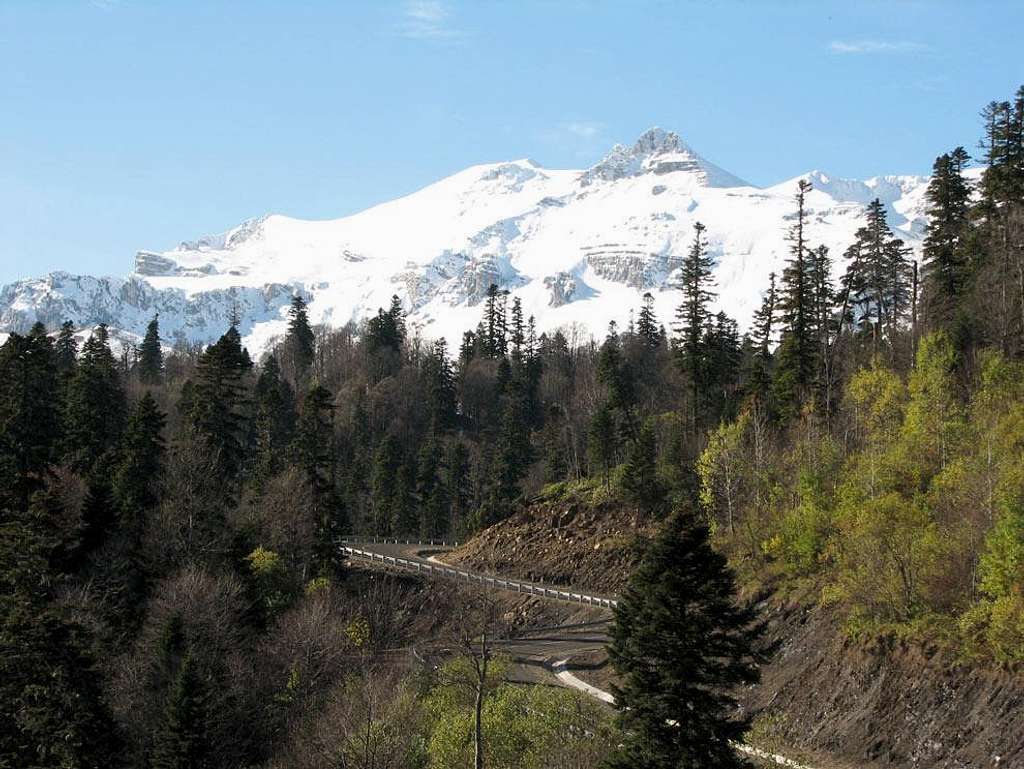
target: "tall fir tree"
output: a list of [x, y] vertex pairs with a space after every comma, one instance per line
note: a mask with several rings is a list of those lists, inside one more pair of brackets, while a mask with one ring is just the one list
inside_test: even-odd
[[236, 326], [232, 325], [219, 340], [204, 351], [199, 359], [196, 381], [190, 398], [189, 411], [190, 422], [196, 434], [214, 454], [227, 478], [235, 478], [242, 469], [246, 450], [250, 401], [246, 379], [253, 363], [243, 345]]
[[288, 331], [285, 340], [285, 346], [296, 380], [296, 386], [304, 383], [314, 362], [315, 354], [315, 336], [309, 320], [306, 302], [300, 294], [296, 293], [292, 298], [289, 313]]
[[146, 392], [135, 405], [128, 420], [120, 453], [120, 460], [113, 477], [113, 493], [123, 522], [130, 528], [135, 528], [141, 522], [144, 512], [154, 507], [159, 499], [165, 449], [163, 433], [167, 417], [159, 408], [151, 393]]
[[808, 393], [815, 376], [817, 363], [817, 344], [814, 319], [814, 298], [811, 262], [806, 230], [807, 224], [806, 196], [813, 189], [809, 181], [800, 180], [795, 198], [797, 206], [795, 221], [788, 233], [790, 255], [781, 277], [778, 303], [781, 329], [781, 333], [772, 388], [774, 401], [781, 415], [786, 419], [796, 413]]
[[957, 313], [970, 279], [968, 257], [965, 246], [970, 224], [971, 187], [963, 173], [969, 158], [962, 146], [938, 157], [933, 166], [933, 173], [926, 192], [928, 217], [923, 248], [923, 309], [929, 326], [937, 328], [947, 327]]
[[0, 506], [26, 511], [32, 494], [42, 488], [56, 456], [61, 434], [58, 376], [53, 345], [43, 329], [27, 335], [11, 334], [0, 348]]
[[296, 423], [295, 398], [291, 385], [282, 375], [275, 355], [269, 355], [264, 361], [254, 389], [255, 435], [254, 478], [258, 487], [282, 470], [286, 450], [292, 441]]
[[116, 362], [110, 348], [106, 326], [100, 325], [85, 343], [79, 362], [65, 392], [64, 414], [65, 436], [65, 456], [72, 466], [88, 474], [111, 458], [118, 446], [127, 419], [127, 401]]
[[137, 366], [138, 377], [140, 382], [147, 385], [158, 385], [162, 381], [164, 365], [159, 329], [158, 313], [148, 323], [145, 335], [139, 350], [139, 356]]
[[737, 754], [734, 743], [742, 739], [748, 723], [737, 715], [736, 688], [758, 682], [757, 645], [762, 632], [753, 610], [738, 606], [735, 582], [724, 557], [712, 548], [707, 527], [688, 514], [675, 513], [667, 520], [633, 574], [614, 611], [608, 654], [622, 684], [612, 688], [622, 732], [621, 745], [606, 764], [613, 769], [691, 769], [747, 767], [746, 761]]
[[677, 347], [680, 367], [687, 376], [690, 390], [690, 421], [692, 429], [697, 431], [704, 398], [703, 392], [706, 378], [706, 351], [704, 345], [704, 335], [710, 313], [709, 306], [715, 295], [711, 290], [713, 283], [713, 261], [707, 252], [708, 245], [705, 235], [706, 228], [698, 221], [694, 226], [694, 237], [681, 269], [680, 286], [682, 294], [682, 302], [676, 313]]
[[340, 502], [335, 493], [335, 482], [333, 467], [335, 453], [333, 423], [334, 404], [332, 393], [322, 386], [314, 385], [305, 397], [296, 428], [292, 450], [294, 464], [305, 474], [313, 501], [313, 515], [316, 527], [316, 541], [315, 556], [320, 574], [329, 575], [337, 566], [334, 544], [335, 538], [345, 533], [347, 522], [341, 514]]
[[210, 745], [206, 732], [207, 715], [205, 686], [191, 654], [186, 652], [182, 660], [166, 705], [163, 720], [155, 735], [149, 769], [199, 769], [207, 765], [214, 746]]
[[771, 383], [772, 349], [775, 337], [777, 305], [776, 273], [772, 271], [769, 276], [769, 287], [762, 297], [762, 303], [754, 315], [751, 324], [751, 332], [752, 352], [747, 387], [748, 393], [763, 404], [768, 402]]

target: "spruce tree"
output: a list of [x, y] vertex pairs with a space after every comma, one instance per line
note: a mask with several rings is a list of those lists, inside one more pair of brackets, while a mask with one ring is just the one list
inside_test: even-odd
[[297, 425], [292, 450], [294, 463], [305, 475], [312, 495], [314, 520], [316, 524], [316, 561], [321, 574], [329, 574], [335, 565], [334, 544], [335, 538], [345, 533], [345, 522], [340, 513], [340, 506], [334, 491], [333, 460], [334, 456], [333, 421], [333, 395], [324, 387], [315, 384], [305, 397]]
[[763, 404], [768, 401], [771, 381], [772, 345], [774, 341], [777, 297], [775, 271], [769, 274], [769, 286], [762, 298], [761, 306], [754, 314], [751, 325], [752, 357], [747, 387], [747, 392]]
[[662, 339], [654, 308], [654, 296], [649, 292], [645, 292], [642, 298], [642, 305], [637, 317], [636, 332], [643, 345], [649, 349], [656, 349], [661, 345]]
[[166, 705], [163, 721], [155, 736], [151, 759], [149, 765], [150, 769], [199, 769], [207, 764], [207, 759], [213, 747], [209, 744], [206, 733], [205, 687], [192, 655], [186, 652], [182, 660]]
[[44, 332], [26, 335], [12, 334], [0, 348], [0, 506], [20, 510], [27, 510], [31, 495], [42, 487], [54, 461], [61, 434], [58, 376], [53, 345]]
[[285, 346], [295, 374], [297, 384], [304, 381], [314, 361], [315, 351], [315, 336], [309, 321], [306, 302], [300, 294], [296, 293], [292, 298], [289, 313], [288, 331], [285, 340]]
[[280, 471], [287, 448], [292, 441], [296, 420], [294, 392], [287, 380], [282, 377], [277, 359], [273, 354], [264, 361], [254, 389], [255, 437], [254, 478], [259, 486]]
[[164, 364], [159, 332], [158, 315], [155, 315], [148, 324], [144, 338], [139, 350], [139, 358], [137, 366], [139, 381], [147, 385], [157, 385], [162, 381]]
[[676, 313], [677, 327], [677, 345], [680, 367], [687, 376], [690, 389], [690, 420], [692, 429], [696, 432], [703, 403], [706, 369], [706, 351], [704, 345], [704, 333], [710, 313], [708, 306], [716, 295], [709, 289], [713, 284], [713, 261], [707, 252], [708, 243], [704, 235], [706, 228], [698, 221], [694, 226], [694, 238], [681, 269], [680, 287], [682, 294], [682, 302]]
[[129, 418], [122, 443], [119, 463], [113, 477], [113, 492], [123, 521], [131, 527], [138, 523], [143, 513], [155, 506], [158, 502], [165, 450], [165, 442], [162, 434], [166, 423], [166, 416], [159, 408], [151, 393], [146, 392], [135, 405]]
[[79, 346], [73, 322], [68, 320], [63, 322], [55, 344], [55, 359], [58, 372], [63, 376], [70, 376], [76, 365]]
[[657, 448], [653, 422], [649, 419], [644, 422], [635, 440], [630, 446], [623, 469], [621, 483], [626, 498], [633, 503], [643, 512], [649, 514], [661, 514], [666, 502], [667, 491], [660, 479], [657, 470]]
[[617, 604], [610, 632], [609, 657], [623, 684], [613, 687], [623, 741], [607, 765], [615, 769], [723, 769], [748, 766], [732, 745], [743, 737], [748, 722], [736, 716], [735, 688], [758, 682], [756, 645], [762, 631], [752, 610], [738, 606], [735, 583], [724, 557], [712, 548], [707, 527], [685, 512], [672, 514], [643, 557]]
[[233, 478], [240, 472], [245, 457], [249, 400], [245, 378], [253, 366], [247, 351], [241, 346], [241, 338], [236, 327], [232, 325], [219, 340], [204, 351], [199, 360], [196, 382], [190, 397], [189, 417], [193, 428], [197, 435], [216, 456], [227, 478]]
[[65, 441], [65, 456], [76, 469], [90, 473], [101, 460], [106, 460], [117, 447], [127, 418], [127, 402], [115, 360], [110, 348], [105, 325], [100, 325], [85, 343], [79, 363], [66, 389], [64, 409]]
[[792, 416], [808, 393], [816, 372], [817, 356], [812, 270], [806, 234], [807, 213], [806, 208], [806, 195], [813, 189], [809, 182], [800, 180], [795, 198], [797, 205], [796, 220], [789, 230], [790, 256], [782, 273], [778, 304], [781, 324], [781, 335], [772, 387], [774, 400], [784, 417]]
[[965, 245], [968, 234], [971, 199], [971, 186], [962, 174], [969, 158], [962, 146], [936, 159], [926, 194], [928, 213], [923, 252], [923, 296], [924, 312], [930, 327], [947, 327], [958, 310], [969, 282], [969, 266]]
[[592, 465], [597, 469], [606, 486], [610, 483], [610, 472], [615, 463], [618, 452], [618, 432], [613, 412], [608, 404], [603, 404], [595, 413], [591, 421], [588, 436], [588, 451]]

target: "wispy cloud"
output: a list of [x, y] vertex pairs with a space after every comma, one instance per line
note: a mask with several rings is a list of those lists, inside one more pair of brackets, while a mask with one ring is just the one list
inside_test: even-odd
[[591, 159], [594, 153], [606, 149], [607, 142], [605, 124], [597, 121], [589, 120], [570, 120], [556, 125], [540, 132], [540, 139], [562, 151], [566, 151], [579, 158]]
[[465, 32], [454, 25], [451, 9], [443, 0], [407, 0], [402, 7], [402, 20], [399, 26], [399, 31], [402, 36], [412, 39], [422, 40], [451, 41], [465, 37]]
[[906, 54], [923, 52], [928, 50], [928, 46], [922, 43], [904, 40], [894, 41], [863, 39], [849, 41], [833, 40], [829, 46], [829, 50], [834, 53], [841, 54]]

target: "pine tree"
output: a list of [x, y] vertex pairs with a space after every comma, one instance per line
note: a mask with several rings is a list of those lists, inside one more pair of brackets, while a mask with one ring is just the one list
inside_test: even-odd
[[643, 300], [641, 308], [638, 314], [636, 328], [637, 334], [644, 346], [650, 349], [657, 349], [663, 341], [654, 308], [654, 296], [649, 292], [645, 292], [642, 298]]
[[707, 241], [704, 235], [706, 228], [698, 221], [694, 226], [694, 239], [682, 265], [680, 285], [683, 297], [682, 302], [676, 313], [677, 327], [677, 345], [680, 367], [688, 377], [690, 388], [690, 419], [692, 429], [696, 432], [703, 403], [703, 393], [706, 382], [706, 351], [704, 347], [704, 333], [710, 313], [708, 306], [716, 295], [709, 289], [713, 284], [713, 261], [707, 253]]
[[166, 706], [163, 722], [155, 736], [149, 769], [197, 769], [206, 765], [211, 749], [206, 734], [205, 688], [192, 655], [187, 651], [182, 661]]
[[623, 469], [621, 484], [627, 499], [635, 504], [642, 511], [648, 514], [656, 514], [661, 513], [666, 502], [667, 491], [658, 476], [657, 467], [657, 449], [653, 422], [649, 419], [644, 422], [635, 440], [630, 446]]
[[464, 529], [468, 515], [471, 496], [469, 451], [461, 440], [454, 440], [448, 446], [445, 452], [443, 467], [443, 484], [445, 488], [445, 495], [449, 503], [448, 519], [451, 523], [451, 534], [457, 534]]
[[304, 474], [312, 494], [313, 504], [313, 516], [316, 523], [316, 558], [319, 571], [323, 574], [329, 574], [336, 566], [334, 539], [345, 533], [345, 520], [340, 514], [340, 506], [334, 491], [333, 461], [334, 457], [333, 418], [334, 407], [332, 393], [322, 386], [314, 385], [305, 397], [296, 428], [292, 452], [294, 463]]
[[782, 330], [773, 383], [773, 397], [784, 417], [791, 416], [806, 396], [815, 377], [817, 361], [817, 344], [814, 319], [814, 300], [810, 252], [806, 237], [806, 195], [813, 189], [809, 182], [802, 180], [798, 183], [796, 220], [789, 231], [790, 255], [782, 275], [778, 303]]
[[264, 482], [280, 471], [285, 453], [293, 438], [296, 420], [294, 393], [289, 383], [282, 377], [277, 359], [274, 355], [269, 355], [264, 362], [254, 390], [256, 444], [255, 448], [254, 473], [257, 484]]
[[456, 383], [447, 352], [447, 345], [443, 338], [434, 342], [429, 353], [424, 359], [423, 368], [427, 409], [431, 432], [438, 433], [454, 426], [456, 421]]
[[297, 292], [292, 298], [289, 313], [289, 321], [288, 330], [285, 340], [285, 347], [293, 367], [297, 383], [304, 381], [314, 361], [315, 353], [315, 336], [309, 321], [306, 301]]
[[930, 325], [940, 327], [949, 323], [959, 307], [969, 280], [967, 256], [963, 245], [968, 232], [972, 189], [962, 173], [970, 157], [961, 146], [950, 152], [938, 157], [933, 166], [933, 173], [927, 189], [928, 214], [923, 251], [923, 294], [924, 310]]
[[144, 338], [139, 350], [139, 358], [137, 366], [139, 381], [147, 385], [158, 385], [162, 381], [164, 365], [162, 348], [159, 333], [158, 315], [155, 315], [148, 324]]
[[70, 376], [74, 369], [77, 362], [78, 350], [78, 343], [73, 322], [68, 320], [63, 322], [55, 344], [55, 359], [58, 372], [65, 377]]
[[605, 404], [598, 408], [591, 421], [588, 437], [588, 451], [592, 464], [598, 469], [605, 484], [610, 484], [610, 472], [615, 463], [618, 452], [618, 433], [613, 412], [609, 405]]
[[58, 579], [53, 555], [60, 551], [61, 520], [54, 515], [50, 505], [37, 495], [29, 512], [5, 510], [0, 519], [0, 662], [0, 767], [68, 767], [94, 769], [119, 765], [120, 734], [104, 703], [101, 679], [89, 650], [96, 644], [54, 601], [51, 591]]
[[128, 420], [120, 453], [120, 461], [113, 478], [113, 492], [123, 520], [131, 525], [137, 523], [141, 513], [154, 507], [158, 501], [165, 449], [165, 442], [162, 436], [167, 417], [159, 408], [151, 393], [146, 392], [136, 404]]
[[190, 400], [189, 416], [193, 428], [199, 437], [215, 455], [228, 478], [234, 478], [241, 469], [245, 455], [249, 399], [245, 379], [252, 367], [251, 359], [241, 344], [241, 338], [236, 327], [232, 325], [219, 340], [204, 351], [199, 360], [197, 378]]
[[747, 387], [749, 393], [762, 403], [768, 400], [771, 381], [772, 352], [771, 347], [774, 340], [777, 298], [776, 281], [776, 274], [772, 271], [769, 276], [769, 287], [763, 297], [760, 308], [755, 312], [751, 324], [752, 358]]
[[64, 407], [65, 453], [72, 466], [88, 474], [117, 449], [125, 424], [127, 415], [127, 402], [115, 361], [109, 345], [105, 326], [100, 325], [84, 345], [79, 363], [67, 387]]
[[0, 506], [20, 510], [27, 510], [31, 495], [42, 487], [51, 465], [54, 461], [61, 433], [57, 370], [53, 345], [44, 332], [37, 331], [26, 336], [12, 333], [0, 349]]
[[644, 556], [617, 605], [610, 633], [609, 657], [623, 683], [613, 688], [623, 742], [607, 765], [616, 769], [720, 768], [748, 766], [732, 745], [742, 737], [748, 723], [736, 716], [735, 687], [758, 682], [756, 643], [762, 631], [752, 610], [737, 606], [735, 584], [724, 557], [711, 547], [706, 526], [696, 523], [689, 514], [672, 514]]
[[524, 321], [521, 300], [519, 297], [514, 297], [512, 305], [509, 332], [509, 340], [511, 344], [511, 353], [512, 361], [518, 366], [522, 365], [525, 354], [525, 346], [526, 342]]

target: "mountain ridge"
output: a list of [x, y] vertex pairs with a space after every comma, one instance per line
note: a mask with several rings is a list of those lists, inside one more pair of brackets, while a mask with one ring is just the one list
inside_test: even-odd
[[886, 206], [894, 229], [917, 252], [924, 231], [926, 176], [889, 175], [863, 180], [839, 179], [817, 169], [769, 187], [758, 188], [703, 158], [674, 132], [652, 127], [629, 146], [618, 144], [589, 169], [547, 169], [528, 159], [474, 165], [416, 191], [341, 219], [305, 220], [271, 213], [255, 217], [221, 233], [182, 240], [173, 250], [138, 250], [132, 271], [124, 277], [96, 277], [59, 271], [0, 287], [0, 332], [23, 331], [38, 319], [53, 328], [66, 318], [83, 328], [105, 322], [125, 343], [135, 341], [152, 315], [159, 312], [165, 341], [214, 342], [237, 310], [246, 344], [258, 353], [285, 331], [287, 306], [294, 291], [308, 297], [312, 321], [338, 327], [364, 319], [397, 293], [409, 314], [410, 324], [426, 337], [445, 337], [452, 345], [478, 321], [478, 304], [492, 281], [519, 297], [542, 331], [572, 325], [599, 338], [611, 319], [622, 323], [649, 290], [660, 318], [667, 325], [676, 303], [674, 277], [698, 219], [707, 227], [710, 253], [716, 260], [718, 307], [746, 325], [772, 270], [779, 273], [787, 253], [785, 235], [798, 179], [808, 179], [815, 187], [808, 197], [811, 241], [829, 245], [838, 270], [867, 203], [877, 196]]

